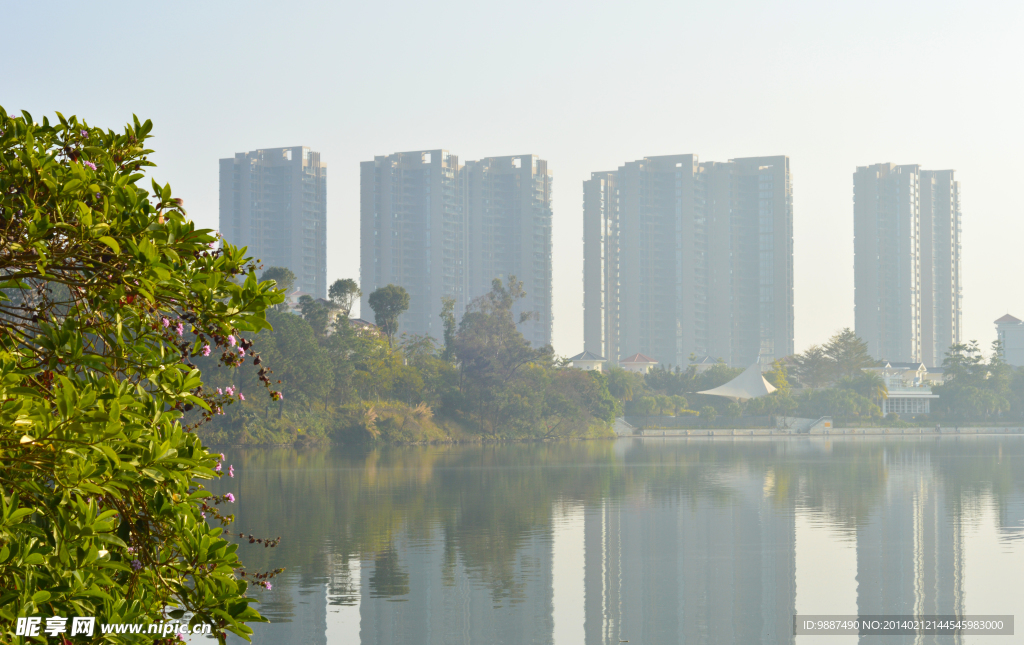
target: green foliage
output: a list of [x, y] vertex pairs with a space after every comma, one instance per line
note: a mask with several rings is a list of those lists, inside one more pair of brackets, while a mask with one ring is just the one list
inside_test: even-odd
[[299, 303], [302, 316], [308, 322], [314, 333], [318, 338], [323, 336], [327, 333], [333, 307], [323, 302], [308, 295], [304, 295], [299, 298]]
[[844, 378], [854, 378], [862, 374], [864, 368], [875, 366], [878, 362], [868, 354], [867, 344], [847, 327], [832, 336], [824, 347], [813, 345], [804, 352], [791, 357], [793, 375], [803, 387], [812, 388], [826, 387]]
[[804, 352], [792, 357], [793, 367], [791, 371], [796, 379], [802, 386], [810, 388], [818, 388], [827, 386], [832, 380], [835, 366], [834, 362], [820, 345], [813, 345]]
[[277, 289], [281, 290], [286, 294], [291, 291], [297, 279], [294, 273], [287, 267], [267, 267], [259, 278], [261, 282], [273, 280]]
[[976, 340], [969, 343], [952, 345], [943, 362], [945, 379], [943, 384], [932, 388], [933, 392], [941, 397], [933, 402], [933, 416], [953, 422], [978, 421], [991, 421], [1006, 417], [1017, 420], [1024, 418], [1024, 370], [1007, 365], [1002, 357], [1002, 349], [998, 341], [993, 343], [991, 357], [986, 361]]
[[832, 336], [824, 348], [825, 353], [833, 363], [833, 379], [861, 374], [863, 368], [875, 366], [878, 362], [870, 356], [867, 349], [867, 343], [859, 338], [850, 328], [845, 328]]
[[439, 317], [442, 319], [443, 331], [444, 350], [443, 359], [451, 361], [455, 355], [455, 343], [457, 331], [457, 327], [456, 318], [454, 310], [455, 304], [455, 299], [447, 296], [442, 297], [442, 309]]
[[[608, 433], [620, 405], [609, 391], [609, 378], [602, 373], [555, 367], [550, 348], [534, 349], [528, 344], [512, 319], [512, 307], [522, 294], [521, 284], [513, 278], [507, 288], [497, 281], [492, 292], [477, 300], [463, 319], [449, 347], [441, 347], [430, 337], [404, 335], [392, 346], [377, 331], [355, 329], [343, 314], [318, 335], [315, 316], [273, 312], [267, 317], [274, 327], [256, 336], [262, 349], [259, 358], [274, 366], [273, 377], [288, 396], [228, 408], [202, 431], [207, 439], [227, 443], [313, 443], [326, 440], [401, 442], [445, 441], [475, 434], [496, 438], [550, 438]], [[253, 375], [217, 368], [212, 358], [199, 360], [213, 387], [250, 391], [266, 373]], [[679, 404], [673, 397], [668, 406]]]
[[393, 284], [389, 284], [376, 290], [369, 295], [368, 302], [375, 315], [375, 324], [381, 329], [388, 339], [389, 346], [393, 344], [394, 338], [398, 330], [398, 317], [409, 309], [409, 296], [404, 288]]
[[884, 380], [878, 373], [862, 371], [852, 376], [844, 376], [837, 385], [838, 388], [850, 390], [867, 399], [875, 401], [885, 398], [888, 393]]
[[778, 390], [784, 393], [788, 393], [790, 389], [790, 384], [788, 378], [788, 372], [786, 364], [780, 360], [776, 360], [771, 364], [771, 369], [763, 373], [763, 377]]
[[328, 295], [335, 308], [339, 309], [345, 317], [350, 315], [353, 304], [362, 294], [355, 280], [346, 278], [336, 280], [330, 287], [328, 291]]
[[[25, 642], [11, 633], [17, 616], [96, 616], [99, 622], [148, 622], [162, 619], [169, 610], [189, 612], [193, 623], [212, 623], [222, 639], [225, 629], [248, 638], [248, 623], [262, 620], [236, 571], [242, 566], [234, 545], [204, 519], [204, 511], [225, 525], [233, 519], [217, 510], [229, 498], [211, 496], [201, 483], [216, 476], [218, 460], [181, 421], [183, 413], [195, 409], [200, 423], [234, 401], [205, 387], [192, 359], [217, 348], [220, 364], [237, 367], [245, 361], [235, 344], [239, 333], [270, 329], [264, 312], [284, 298], [257, 278], [242, 250], [225, 243], [218, 250], [213, 232], [195, 228], [168, 186], [152, 182], [152, 193], [139, 187], [151, 151], [143, 147], [153, 125], [135, 120], [119, 135], [58, 114], [59, 123], [36, 125], [30, 115], [11, 117], [0, 107], [0, 276], [0, 491], [0, 614], [3, 642]], [[120, 642], [152, 642], [152, 638], [119, 635]]]

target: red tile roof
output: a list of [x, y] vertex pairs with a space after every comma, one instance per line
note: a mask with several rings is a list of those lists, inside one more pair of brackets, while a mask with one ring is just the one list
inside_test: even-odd
[[643, 363], [656, 364], [659, 362], [639, 353], [637, 353], [627, 358], [620, 360], [619, 363]]

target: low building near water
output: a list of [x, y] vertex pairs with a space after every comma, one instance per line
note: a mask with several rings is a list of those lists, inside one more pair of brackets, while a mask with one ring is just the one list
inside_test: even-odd
[[571, 367], [584, 370], [593, 371], [601, 371], [606, 359], [592, 352], [585, 351], [569, 359]]
[[648, 373], [659, 362], [639, 353], [633, 355], [619, 361], [619, 366], [627, 371], [643, 374]]
[[930, 413], [930, 401], [940, 397], [932, 393], [931, 386], [935, 381], [929, 377], [929, 368], [922, 363], [914, 362], [893, 362], [885, 361], [880, 366], [863, 369], [864, 371], [878, 374], [883, 380], [888, 391], [887, 396], [876, 401], [884, 415], [892, 413], [904, 416], [912, 416]]

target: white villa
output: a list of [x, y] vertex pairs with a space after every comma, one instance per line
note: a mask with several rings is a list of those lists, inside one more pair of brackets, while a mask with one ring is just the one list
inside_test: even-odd
[[651, 370], [659, 362], [639, 353], [637, 353], [627, 358], [619, 361], [619, 366], [627, 371], [645, 374]]
[[592, 352], [585, 351], [569, 359], [571, 367], [584, 370], [593, 371], [601, 371], [606, 359]]

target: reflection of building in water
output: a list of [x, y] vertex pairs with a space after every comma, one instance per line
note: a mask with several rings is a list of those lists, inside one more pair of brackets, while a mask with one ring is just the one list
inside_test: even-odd
[[702, 491], [691, 500], [664, 499], [641, 494], [622, 503], [588, 510], [585, 522], [585, 643], [592, 645], [628, 641], [646, 643], [793, 643], [792, 620], [795, 610], [795, 520], [790, 507], [777, 507], [768, 494], [773, 482], [744, 472], [721, 482], [719, 491]]
[[[886, 483], [886, 500], [874, 509], [869, 521], [857, 528], [858, 610], [859, 615], [962, 615], [964, 611], [963, 582], [964, 561], [960, 508], [951, 508], [926, 457], [911, 454], [896, 461], [887, 453], [889, 477]], [[888, 636], [886, 643], [959, 643], [962, 639], [952, 636]], [[863, 643], [876, 642], [877, 636], [861, 637]]]
[[[274, 580], [274, 595], [261, 597], [261, 593], [252, 594], [264, 601], [256, 608], [272, 622], [268, 624], [254, 624], [253, 645], [328, 645], [327, 634], [328, 591], [321, 577], [302, 574], [297, 576], [286, 575]], [[240, 638], [229, 634], [228, 642], [232, 645], [240, 645], [246, 642]]]
[[[542, 533], [524, 536], [506, 562], [489, 561], [467, 565], [462, 552], [442, 540], [420, 541], [404, 536], [397, 539], [392, 553], [396, 559], [385, 563], [379, 555], [376, 562], [363, 562], [360, 590], [360, 645], [423, 644], [550, 643], [552, 630], [551, 542]], [[403, 595], [388, 595], [404, 588]]]
[[1017, 497], [1013, 497], [1004, 501], [998, 507], [998, 513], [999, 519], [997, 528], [1000, 540], [1019, 540], [1024, 539], [1024, 499]]

